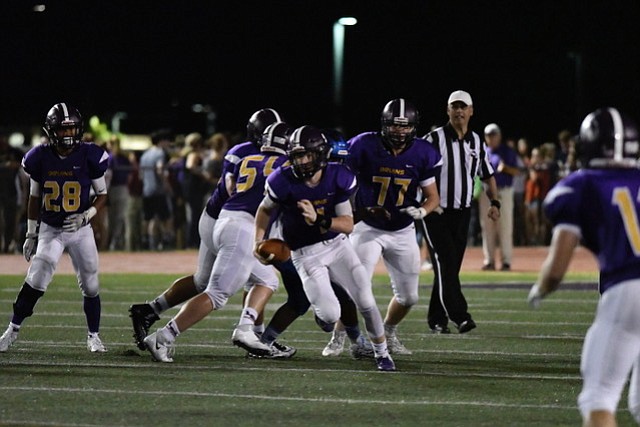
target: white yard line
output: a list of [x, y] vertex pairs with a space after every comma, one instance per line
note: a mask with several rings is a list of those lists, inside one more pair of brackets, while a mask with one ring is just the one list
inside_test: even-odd
[[485, 401], [461, 401], [439, 400], [399, 400], [395, 401], [375, 399], [331, 398], [326, 397], [318, 398], [296, 397], [266, 395], [187, 391], [129, 390], [98, 388], [39, 387], [12, 387], [0, 386], [0, 390], [7, 391], [27, 391], [57, 393], [90, 393], [121, 394], [159, 396], [204, 397], [209, 397], [239, 399], [255, 399], [271, 401], [277, 401], [327, 403], [351, 404], [412, 406], [419, 405], [442, 406], [472, 406], [506, 408], [512, 408], [517, 409], [521, 408], [575, 410], [576, 406], [549, 405], [519, 404]]

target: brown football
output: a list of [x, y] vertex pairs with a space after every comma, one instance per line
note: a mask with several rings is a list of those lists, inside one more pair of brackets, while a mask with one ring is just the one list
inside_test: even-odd
[[257, 251], [262, 257], [266, 259], [271, 263], [279, 262], [284, 262], [290, 259], [291, 251], [287, 243], [282, 240], [278, 239], [267, 239], [260, 243], [257, 249]]

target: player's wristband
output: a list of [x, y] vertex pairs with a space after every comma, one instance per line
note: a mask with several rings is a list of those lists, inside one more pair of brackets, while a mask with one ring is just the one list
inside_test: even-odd
[[37, 220], [27, 219], [27, 234], [28, 236], [32, 236], [36, 235], [37, 229]]
[[331, 227], [332, 219], [327, 217], [324, 215], [317, 215], [317, 217], [314, 223], [314, 224], [319, 226], [320, 228], [328, 230]]
[[501, 208], [501, 204], [499, 200], [494, 199], [490, 201], [491, 206], [498, 208], [496, 209], [499, 209]]

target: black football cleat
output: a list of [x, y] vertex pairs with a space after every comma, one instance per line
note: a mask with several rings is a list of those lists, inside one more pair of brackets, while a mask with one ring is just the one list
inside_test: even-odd
[[130, 307], [129, 311], [132, 322], [134, 332], [133, 335], [137, 347], [141, 350], [146, 350], [147, 347], [144, 341], [148, 334], [150, 327], [160, 318], [153, 309], [150, 304], [146, 303], [144, 304], [135, 304]]

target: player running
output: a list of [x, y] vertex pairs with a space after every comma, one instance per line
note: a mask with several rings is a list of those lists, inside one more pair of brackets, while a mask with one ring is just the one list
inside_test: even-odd
[[632, 120], [614, 108], [602, 108], [588, 115], [583, 121], [576, 147], [583, 169], [573, 173], [558, 183], [547, 195], [543, 204], [546, 215], [554, 225], [551, 246], [537, 281], [530, 291], [528, 299], [532, 307], [537, 307], [542, 299], [557, 289], [570, 263], [575, 248], [581, 243], [596, 255], [600, 270], [599, 290], [601, 294], [595, 318], [585, 337], [581, 360], [582, 390], [577, 400], [584, 426], [616, 426], [615, 413], [624, 387], [631, 371], [628, 406], [636, 422], [640, 423], [640, 272], [640, 172], [638, 160], [640, 149], [638, 127]]
[[366, 327], [373, 345], [377, 367], [382, 371], [395, 371], [395, 365], [387, 349], [382, 319], [372, 292], [371, 281], [344, 233], [350, 233], [353, 229], [353, 218], [349, 199], [356, 187], [356, 179], [352, 172], [343, 165], [327, 162], [330, 148], [324, 135], [317, 129], [310, 126], [302, 126], [294, 131], [291, 136], [289, 152], [291, 167], [281, 168], [267, 178], [267, 193], [256, 214], [255, 227], [256, 247], [264, 238], [271, 214], [279, 207], [282, 213], [283, 238], [292, 249], [292, 261], [302, 281], [304, 289], [316, 316], [326, 324], [334, 324], [340, 317], [340, 304], [331, 287], [332, 281], [343, 287], [351, 296], [365, 320]]
[[[394, 296], [389, 303], [384, 325], [388, 348], [392, 354], [412, 354], [397, 337], [397, 326], [418, 300], [418, 292], [420, 265], [420, 250], [415, 241], [416, 230], [414, 221], [420, 221], [440, 205], [435, 178], [442, 163], [440, 154], [429, 144], [416, 137], [419, 115], [417, 109], [410, 102], [400, 98], [387, 102], [381, 114], [381, 132], [367, 132], [356, 136], [349, 141], [349, 153], [347, 164], [357, 177], [359, 186], [356, 196], [355, 211], [364, 213], [362, 220], [356, 224], [350, 239], [362, 264], [371, 278], [381, 255], [389, 272]], [[422, 203], [418, 204], [414, 196], [420, 189], [422, 193]]]

